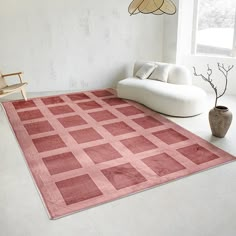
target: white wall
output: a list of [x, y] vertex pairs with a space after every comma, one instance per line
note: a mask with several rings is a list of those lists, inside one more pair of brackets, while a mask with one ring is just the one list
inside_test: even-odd
[[170, 63], [176, 63], [177, 55], [176, 53], [177, 49], [177, 42], [178, 28], [179, 10], [179, 0], [173, 0], [177, 8], [177, 13], [174, 15], [168, 16], [170, 15], [164, 15], [163, 24], [163, 52], [162, 50], [163, 58], [163, 62]]
[[127, 74], [131, 74], [132, 65], [135, 60], [162, 60], [162, 25], [163, 17], [159, 16], [143, 15], [129, 16], [127, 9], [130, 1], [104, 0], [66, 0], [8, 0], [6, 1], [0, 0], [1, 5], [0, 10], [0, 66], [2, 72], [9, 72], [19, 70], [25, 71], [25, 79], [29, 82], [28, 91], [80, 90], [84, 90], [108, 87], [114, 87], [118, 80], [124, 78]]
[[187, 55], [191, 55], [192, 47], [192, 40], [193, 30], [192, 25], [193, 27], [193, 22], [194, 16], [193, 18], [194, 10], [194, 0], [179, 0], [179, 13], [178, 20], [176, 20], [175, 27], [178, 28], [177, 37], [177, 50], [175, 51], [176, 55], [176, 61], [177, 63], [181, 63], [183, 57]]

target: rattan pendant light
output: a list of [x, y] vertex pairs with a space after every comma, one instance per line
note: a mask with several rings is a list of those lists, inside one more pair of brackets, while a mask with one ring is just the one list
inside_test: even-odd
[[147, 14], [151, 14], [160, 15], [165, 14], [172, 15], [176, 13], [176, 7], [174, 3], [170, 0], [133, 0], [130, 4], [128, 8], [130, 15], [134, 15], [140, 13]]

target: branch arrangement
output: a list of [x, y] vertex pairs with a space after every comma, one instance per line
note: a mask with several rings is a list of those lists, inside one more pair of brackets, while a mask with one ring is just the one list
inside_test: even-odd
[[212, 72], [213, 72], [211, 68], [207, 64], [207, 76], [205, 76], [202, 74], [198, 74], [195, 67], [193, 67], [194, 71], [194, 75], [198, 77], [201, 77], [204, 81], [208, 82], [213, 89], [215, 94], [215, 108], [217, 105], [218, 99], [224, 95], [227, 89], [228, 83], [228, 74], [230, 70], [235, 66], [233, 65], [227, 67], [229, 68], [226, 68], [224, 64], [217, 63], [218, 67], [218, 68], [222, 73], [224, 75], [225, 81], [225, 87], [222, 93], [220, 95], [219, 93], [216, 85], [214, 84], [212, 79], [211, 78]]

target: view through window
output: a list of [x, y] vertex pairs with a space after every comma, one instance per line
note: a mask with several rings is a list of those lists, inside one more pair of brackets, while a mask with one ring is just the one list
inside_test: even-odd
[[236, 56], [236, 0], [198, 0], [197, 26], [195, 52], [198, 54], [210, 54], [230, 56]]

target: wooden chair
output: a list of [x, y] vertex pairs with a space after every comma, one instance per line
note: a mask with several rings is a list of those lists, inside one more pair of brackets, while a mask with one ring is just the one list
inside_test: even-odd
[[[21, 92], [22, 95], [25, 101], [27, 101], [27, 99], [25, 89], [25, 85], [27, 85], [27, 82], [23, 82], [22, 80], [22, 76], [20, 76], [24, 73], [20, 72], [15, 72], [17, 73], [3, 74], [0, 73], [0, 98], [9, 95], [13, 93], [20, 92]], [[18, 76], [20, 83], [12, 84], [11, 85], [6, 82], [5, 78], [9, 77], [11, 76]]]

